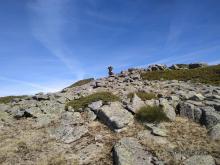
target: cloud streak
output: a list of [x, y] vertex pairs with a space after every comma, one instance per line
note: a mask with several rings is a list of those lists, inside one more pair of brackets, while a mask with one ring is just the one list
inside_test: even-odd
[[58, 58], [70, 71], [75, 77], [76, 79], [80, 79], [84, 76], [84, 72], [80, 65], [79, 60], [78, 62], [71, 51], [65, 44], [62, 37], [65, 29], [65, 10], [68, 4], [69, 0], [34, 0], [33, 2], [29, 3], [28, 2], [28, 7], [31, 17], [30, 16], [31, 20], [30, 19], [33, 35], [37, 40], [51, 52], [51, 54]]
[[43, 86], [36, 83], [29, 82], [25, 81], [12, 78], [0, 76], [0, 80], [3, 81], [11, 82], [13, 83], [17, 83], [22, 85], [31, 87], [37, 90], [46, 91], [51, 91], [55, 90], [49, 87]]
[[160, 63], [161, 64], [165, 64], [169, 65], [172, 64], [181, 63], [188, 62], [193, 60], [200, 59], [197, 57], [200, 57], [206, 53], [214, 50], [220, 48], [220, 46], [218, 45], [217, 45], [207, 48], [202, 49], [192, 52], [186, 54], [171, 56], [167, 58], [161, 59], [157, 61], [155, 61], [151, 63], [148, 64], [156, 64]]

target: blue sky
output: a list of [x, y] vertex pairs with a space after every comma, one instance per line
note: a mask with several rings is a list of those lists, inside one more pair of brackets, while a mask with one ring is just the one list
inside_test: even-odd
[[116, 72], [131, 67], [145, 67], [149, 64], [158, 63], [170, 64], [175, 63], [208, 62], [212, 64], [220, 63], [220, 0], [6, 0], [0, 0], [0, 96], [10, 95], [31, 94], [42, 91], [45, 92], [51, 92], [59, 90], [63, 88], [77, 80], [90, 77], [98, 78], [107, 74], [106, 66], [113, 65]]

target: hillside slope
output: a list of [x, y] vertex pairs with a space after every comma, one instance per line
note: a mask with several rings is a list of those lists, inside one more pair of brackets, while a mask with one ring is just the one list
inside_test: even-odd
[[210, 165], [220, 164], [220, 65], [217, 66], [203, 67], [192, 69], [186, 69], [176, 68], [171, 70], [163, 66], [159, 65], [144, 69], [130, 69], [119, 74], [114, 75], [95, 80], [91, 79], [80, 81], [66, 88], [59, 92], [46, 94], [40, 93], [33, 96], [12, 97], [0, 98], [0, 164], [7, 165], [21, 164], [34, 165], [76, 165], [80, 164], [103, 165], [144, 165], [182, 164], [191, 165]]

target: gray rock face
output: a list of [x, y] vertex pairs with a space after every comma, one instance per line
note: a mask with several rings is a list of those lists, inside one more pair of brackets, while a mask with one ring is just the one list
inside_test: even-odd
[[192, 104], [185, 102], [181, 103], [179, 105], [179, 112], [180, 116], [186, 117], [190, 119], [193, 119], [193, 121], [195, 117], [194, 116], [194, 112], [195, 106]]
[[194, 121], [198, 123], [202, 123], [202, 121], [203, 113], [201, 109], [197, 107], [195, 107], [194, 112]]
[[163, 110], [168, 118], [172, 121], [174, 121], [176, 117], [175, 109], [170, 105], [169, 104], [167, 100], [165, 99], [160, 99], [160, 105], [162, 106]]
[[82, 118], [80, 113], [78, 112], [73, 112], [75, 113], [71, 112], [64, 112], [63, 114], [62, 112], [61, 119], [61, 124], [66, 125], [70, 125], [70, 124], [74, 125], [75, 124], [79, 124], [84, 122], [83, 118]]
[[196, 94], [194, 95], [190, 98], [188, 99], [196, 101], [201, 101], [205, 99], [205, 97], [201, 94]]
[[37, 116], [33, 116], [34, 112], [28, 109], [27, 110], [23, 109], [21, 109], [18, 107], [14, 107], [10, 109], [6, 112], [8, 112], [10, 114], [16, 119], [26, 118], [31, 117], [35, 117]]
[[49, 95], [45, 95], [42, 93], [38, 93], [40, 94], [35, 94], [37, 95], [33, 96], [33, 99], [35, 99], [39, 101], [44, 100], [49, 100], [50, 99]]
[[84, 125], [80, 126], [63, 125], [60, 125], [59, 127], [52, 130], [51, 131], [51, 136], [56, 138], [56, 140], [59, 140], [63, 142], [68, 144], [73, 142], [79, 139], [88, 132], [88, 127]]
[[203, 114], [202, 121], [202, 122], [206, 127], [210, 128], [220, 122], [220, 114], [219, 114], [213, 110], [215, 109], [211, 107], [202, 107], [201, 109]]
[[179, 104], [179, 112], [180, 116], [183, 116], [188, 118], [205, 125], [208, 128], [210, 128], [220, 122], [220, 114], [217, 113], [213, 107], [207, 107], [209, 106], [203, 107], [197, 107], [192, 104], [187, 102], [182, 102], [184, 103]]
[[205, 101], [205, 103], [207, 106], [211, 106], [215, 108], [216, 111], [220, 112], [220, 102], [214, 101]]
[[106, 84], [102, 81], [96, 81], [95, 84], [94, 88], [95, 86], [95, 88], [102, 87], [106, 87]]
[[215, 165], [215, 162], [212, 156], [208, 155], [196, 155], [194, 156], [193, 156], [189, 158], [182, 163], [185, 165]]
[[91, 110], [97, 113], [100, 108], [103, 104], [102, 100], [94, 102], [87, 106], [91, 109]]
[[164, 129], [156, 127], [153, 127], [152, 130], [152, 134], [157, 136], [166, 137], [167, 135], [167, 131]]
[[38, 117], [42, 115], [42, 113], [40, 109], [41, 108], [36, 107], [32, 107], [32, 108], [27, 109], [26, 108], [25, 113], [27, 113], [31, 116], [34, 117]]
[[38, 118], [36, 118], [36, 122], [35, 127], [40, 128], [48, 126], [53, 120], [57, 120], [57, 117], [55, 116], [53, 116], [45, 114], [45, 115], [38, 116]]
[[142, 145], [139, 143], [137, 139], [133, 138], [129, 138], [125, 137], [127, 138], [123, 138], [114, 146], [113, 151], [113, 153], [114, 161], [116, 165], [154, 165], [151, 163], [152, 159], [152, 155], [144, 149]]
[[147, 71], [152, 71], [165, 70], [169, 68], [165, 65], [163, 64], [162, 64], [153, 64], [155, 65], [150, 65], [147, 69]]
[[90, 121], [94, 121], [97, 117], [97, 116], [90, 108], [86, 108], [84, 111], [86, 115], [87, 120]]
[[197, 68], [206, 67], [209, 65], [205, 63], [191, 63], [193, 64], [189, 64], [189, 69], [193, 69]]
[[106, 105], [102, 107], [101, 108], [98, 114], [98, 117], [107, 125], [112, 129], [115, 131], [121, 131], [119, 130], [129, 125], [133, 124], [134, 119], [133, 118], [132, 114], [123, 108], [121, 104], [118, 102], [113, 102], [109, 104], [111, 105]]
[[127, 105], [127, 109], [133, 113], [136, 113], [141, 107], [145, 106], [144, 100], [143, 102], [135, 93], [134, 96], [131, 101], [131, 104]]
[[211, 139], [214, 140], [220, 140], [220, 123], [217, 124], [210, 129], [208, 133]]
[[136, 80], [140, 80], [141, 78], [140, 74], [136, 73], [137, 74], [131, 74], [130, 77], [131, 79]]
[[182, 69], [189, 69], [189, 65], [187, 64], [175, 64], [171, 66], [170, 69], [175, 69], [173, 70]]
[[97, 160], [98, 160], [103, 157], [102, 153], [104, 148], [103, 144], [97, 143], [95, 144], [91, 144], [80, 150], [77, 154], [79, 157], [79, 164], [89, 164], [94, 161]]

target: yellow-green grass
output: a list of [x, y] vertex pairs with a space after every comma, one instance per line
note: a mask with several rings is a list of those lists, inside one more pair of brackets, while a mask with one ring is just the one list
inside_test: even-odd
[[133, 95], [135, 94], [144, 101], [154, 99], [158, 97], [153, 93], [141, 92], [137, 92], [135, 93], [130, 93], [126, 96], [131, 99], [135, 96]]
[[90, 104], [97, 101], [102, 100], [104, 104], [108, 102], [120, 101], [120, 98], [118, 96], [111, 94], [113, 93], [107, 92], [99, 92], [95, 93], [85, 97], [81, 97], [80, 99], [74, 100], [71, 101], [66, 104], [66, 108], [68, 108], [70, 106], [75, 110], [77, 110], [81, 108], [85, 108]]
[[146, 72], [141, 74], [141, 77], [145, 80], [177, 80], [186, 81], [191, 80], [192, 82], [196, 82], [214, 85], [220, 85], [220, 65], [216, 65], [214, 66], [210, 66], [202, 68], [191, 69], [175, 70], [158, 71]]
[[89, 79], [80, 80], [69, 86], [68, 88], [71, 88], [84, 85], [94, 80], [94, 78], [87, 78]]
[[12, 96], [0, 97], [0, 104], [5, 104], [10, 103], [13, 99], [18, 98], [23, 98], [28, 96], [24, 95], [22, 96]]
[[169, 121], [169, 120], [166, 115], [164, 111], [163, 112], [162, 107], [158, 106], [144, 106], [139, 109], [135, 115], [135, 117], [138, 121], [142, 122], [157, 123], [164, 121]]

